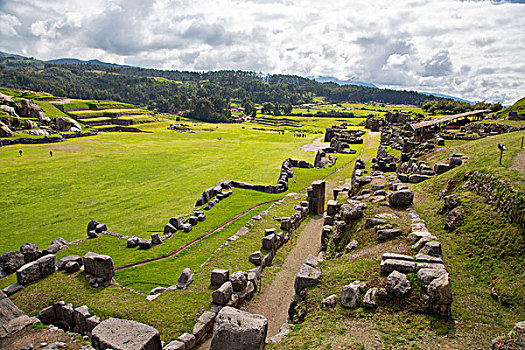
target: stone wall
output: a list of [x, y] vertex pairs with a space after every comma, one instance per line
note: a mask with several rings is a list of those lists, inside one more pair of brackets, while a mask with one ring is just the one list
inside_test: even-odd
[[464, 175], [464, 179], [468, 181], [465, 184], [465, 188], [468, 188], [477, 194], [485, 198], [489, 204], [491, 204], [495, 206], [499, 213], [507, 217], [510, 221], [519, 225], [525, 228], [525, 194], [515, 189], [510, 185], [495, 176], [483, 173], [478, 171], [468, 172]]

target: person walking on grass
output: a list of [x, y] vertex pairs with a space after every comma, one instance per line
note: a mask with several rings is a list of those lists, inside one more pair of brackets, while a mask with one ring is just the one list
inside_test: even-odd
[[23, 153], [23, 151], [21, 150], [19, 150], [19, 156], [22, 157]]
[[48, 152], [50, 153], [50, 157], [53, 157], [53, 151], [51, 150]]

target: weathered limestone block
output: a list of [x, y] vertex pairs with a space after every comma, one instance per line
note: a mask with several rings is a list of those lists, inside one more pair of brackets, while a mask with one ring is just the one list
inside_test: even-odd
[[402, 260], [389, 259], [381, 261], [381, 274], [389, 274], [395, 271], [406, 273], [410, 273], [415, 272], [416, 264], [412, 261]]
[[321, 276], [321, 271], [306, 264], [303, 264], [300, 268], [296, 276], [294, 284], [295, 293], [298, 294], [303, 288], [317, 285], [318, 281]]
[[364, 297], [363, 302], [363, 307], [371, 309], [377, 307], [376, 296], [378, 289], [374, 287], [367, 290]]
[[229, 307], [225, 307], [218, 313], [214, 327], [212, 340], [210, 350], [236, 350], [257, 349], [261, 350], [264, 348], [268, 325], [266, 318], [260, 315], [251, 314], [246, 312]]
[[342, 287], [341, 296], [341, 305], [346, 308], [354, 308], [358, 306], [359, 290], [359, 284], [355, 284], [353, 283]]
[[51, 254], [40, 257], [40, 258], [35, 261], [39, 264], [39, 265], [41, 276], [42, 278], [54, 273], [56, 269], [55, 264], [55, 259], [56, 259], [55, 255]]
[[212, 285], [221, 286], [226, 282], [229, 280], [229, 270], [223, 269], [213, 269], [211, 275], [211, 283]]
[[11, 274], [17, 271], [21, 267], [25, 264], [24, 256], [18, 249], [17, 251], [13, 251], [0, 255], [0, 266], [7, 274]]
[[87, 252], [83, 257], [84, 268], [86, 273], [96, 277], [100, 277], [105, 281], [110, 281], [114, 275], [113, 261], [111, 257], [106, 255], [102, 255], [91, 252]]
[[42, 256], [42, 252], [40, 250], [37, 245], [30, 243], [25, 243], [20, 247], [20, 251], [24, 256], [25, 263], [28, 263], [36, 260]]
[[160, 340], [160, 336], [157, 330], [151, 326], [134, 321], [113, 318], [109, 318], [96, 326], [91, 333], [92, 335], [91, 340], [94, 348], [98, 350], [109, 348], [116, 350], [130, 350], [134, 349], [153, 350], [162, 350], [162, 346]]
[[321, 302], [321, 307], [324, 308], [328, 308], [335, 307], [337, 302], [337, 296], [334, 294], [324, 298]]
[[17, 281], [19, 284], [26, 285], [38, 280], [41, 278], [41, 275], [39, 263], [35, 260], [24, 265], [17, 270]]
[[234, 292], [240, 292], [246, 288], [247, 284], [247, 273], [243, 271], [236, 271], [230, 275], [230, 282], [232, 283], [232, 287]]
[[430, 312], [438, 313], [438, 314], [447, 316], [450, 315], [451, 309], [451, 305], [453, 301], [451, 285], [449, 274], [447, 272], [441, 276], [435, 279], [428, 285], [427, 290], [428, 297], [427, 304]]
[[433, 280], [447, 273], [447, 271], [443, 269], [422, 268], [424, 269], [422, 269], [418, 270], [417, 275], [418, 279], [425, 285], [429, 285]]
[[226, 305], [230, 299], [231, 296], [233, 292], [233, 289], [232, 284], [229, 280], [221, 285], [221, 287], [212, 293], [212, 297], [213, 303], [217, 304], [218, 305]]
[[178, 289], [183, 289], [189, 286], [193, 281], [193, 274], [189, 268], [185, 268], [180, 275], [177, 281], [176, 285]]
[[397, 297], [403, 297], [411, 291], [411, 286], [405, 274], [401, 273], [397, 271], [393, 271], [387, 278], [387, 284], [386, 288], [388, 293], [393, 295]]
[[392, 206], [401, 207], [406, 207], [410, 206], [413, 202], [414, 194], [411, 190], [406, 189], [406, 190], [395, 191], [389, 195], [389, 202]]
[[69, 255], [62, 258], [57, 261], [56, 266], [58, 270], [64, 270], [65, 267], [68, 262], [76, 261], [81, 267], [83, 264], [82, 257], [81, 257], [77, 255]]

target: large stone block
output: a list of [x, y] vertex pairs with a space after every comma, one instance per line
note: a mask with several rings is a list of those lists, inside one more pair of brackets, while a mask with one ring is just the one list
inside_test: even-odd
[[36, 260], [42, 256], [42, 252], [40, 250], [37, 245], [30, 243], [24, 243], [20, 248], [21, 253], [24, 255], [24, 259], [26, 263], [28, 263]]
[[358, 303], [359, 293], [359, 285], [357, 284], [351, 284], [349, 285], [343, 286], [341, 292], [341, 305], [346, 308], [353, 308], [357, 307]]
[[21, 267], [25, 264], [24, 256], [18, 249], [17, 251], [13, 251], [0, 255], [0, 266], [7, 274], [11, 274], [17, 271]]
[[268, 322], [266, 318], [260, 315], [251, 314], [246, 312], [229, 307], [225, 307], [218, 313], [214, 327], [212, 340], [210, 350], [262, 350], [264, 347], [268, 326]]
[[413, 202], [414, 194], [411, 190], [406, 189], [406, 190], [395, 191], [388, 196], [390, 205], [397, 207], [406, 207], [410, 206]]
[[318, 281], [321, 276], [321, 271], [307, 264], [303, 264], [300, 268], [295, 278], [294, 287], [296, 295], [304, 288], [313, 286], [317, 285]]
[[228, 302], [233, 292], [233, 289], [232, 284], [230, 281], [223, 283], [220, 288], [216, 290], [212, 293], [212, 297], [213, 303], [217, 304], [218, 305], [226, 305]]
[[42, 278], [49, 275], [54, 273], [56, 269], [55, 264], [56, 255], [50, 254], [48, 255], [42, 256], [42, 257], [36, 260], [38, 262], [40, 270], [41, 276]]
[[385, 274], [389, 274], [393, 271], [397, 271], [403, 273], [411, 273], [415, 272], [416, 266], [413, 261], [402, 260], [390, 259], [386, 259], [381, 262], [381, 273]]
[[159, 332], [154, 328], [148, 325], [134, 321], [110, 318], [97, 325], [91, 332], [92, 335], [91, 340], [94, 347], [99, 350], [110, 348], [116, 350], [162, 350]]
[[89, 252], [84, 255], [83, 260], [85, 271], [88, 274], [98, 277], [102, 278], [106, 281], [110, 281], [114, 275], [114, 270], [112, 258], [110, 256], [97, 254], [92, 252]]
[[33, 261], [24, 265], [17, 270], [17, 281], [19, 284], [26, 285], [32, 282], [39, 280], [41, 277], [40, 267], [38, 261]]
[[83, 262], [82, 257], [81, 257], [77, 255], [69, 255], [62, 258], [57, 261], [56, 266], [58, 270], [64, 270], [67, 263], [72, 261], [77, 262], [81, 267], [83, 264]]
[[214, 285], [218, 286], [222, 286], [222, 284], [229, 280], [229, 270], [223, 269], [213, 269], [211, 273], [211, 284]]

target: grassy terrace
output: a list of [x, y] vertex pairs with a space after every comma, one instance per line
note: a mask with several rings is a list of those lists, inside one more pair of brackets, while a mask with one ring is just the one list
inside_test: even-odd
[[[142, 126], [152, 134], [105, 134], [78, 140], [69, 140], [65, 143], [24, 147], [24, 157], [16, 158], [17, 147], [0, 148], [0, 161], [6, 180], [7, 194], [4, 198], [2, 220], [12, 233], [8, 241], [4, 236], [0, 244], [2, 251], [18, 248], [21, 243], [33, 242], [44, 248], [54, 237], [61, 236], [69, 240], [85, 237], [87, 221], [93, 217], [107, 224], [110, 230], [128, 235], [149, 236], [151, 231], [161, 230], [169, 217], [187, 213], [203, 190], [221, 180], [230, 179], [266, 184], [275, 183], [282, 160], [288, 157], [313, 161], [313, 152], [307, 153], [297, 148], [320, 135], [309, 135], [306, 139], [296, 138], [292, 134], [279, 135], [274, 131], [253, 130], [254, 124], [230, 125], [196, 124], [197, 134], [180, 134], [165, 130], [168, 122]], [[189, 267], [196, 273], [190, 289], [165, 292], [153, 302], [147, 302], [143, 296], [117, 286], [95, 289], [89, 287], [83, 272], [69, 275], [60, 272], [35, 283], [13, 296], [13, 300], [31, 315], [57, 300], [66, 300], [77, 305], [87, 304], [92, 312], [105, 318], [113, 316], [141, 321], [156, 327], [161, 333], [163, 340], [168, 341], [191, 329], [198, 315], [209, 307], [211, 288], [209, 284], [210, 271], [215, 267], [228, 268], [232, 271], [251, 268], [246, 256], [259, 248], [263, 229], [278, 226], [272, 215], [291, 215], [294, 205], [303, 199], [305, 195], [291, 195], [260, 221], [255, 221], [249, 233], [219, 252], [200, 269], [201, 264], [229, 237], [247, 223], [250, 217], [270, 206], [265, 205], [247, 214], [174, 257], [117, 272], [115, 278], [119, 284], [147, 294], [153, 287], [174, 285], [183, 268]], [[267, 194], [243, 190], [234, 190], [234, 194], [206, 212], [206, 221], [197, 225], [191, 233], [178, 233], [161, 245], [146, 251], [125, 248], [126, 241], [109, 235], [90, 240], [83, 240], [60, 252], [57, 257], [91, 251], [111, 255], [118, 266], [165, 254], [260, 202], [283, 198], [284, 194]], [[337, 167], [325, 169], [295, 169], [296, 183], [291, 182], [289, 192], [300, 192], [315, 179], [325, 177], [355, 159], [356, 155], [340, 155]], [[264, 283], [269, 283], [294, 241], [278, 252], [275, 266], [267, 269]], [[330, 178], [340, 182], [350, 176], [352, 167], [348, 166]], [[0, 281], [0, 287], [14, 283], [14, 275]], [[53, 160], [45, 155], [53, 148]]]

